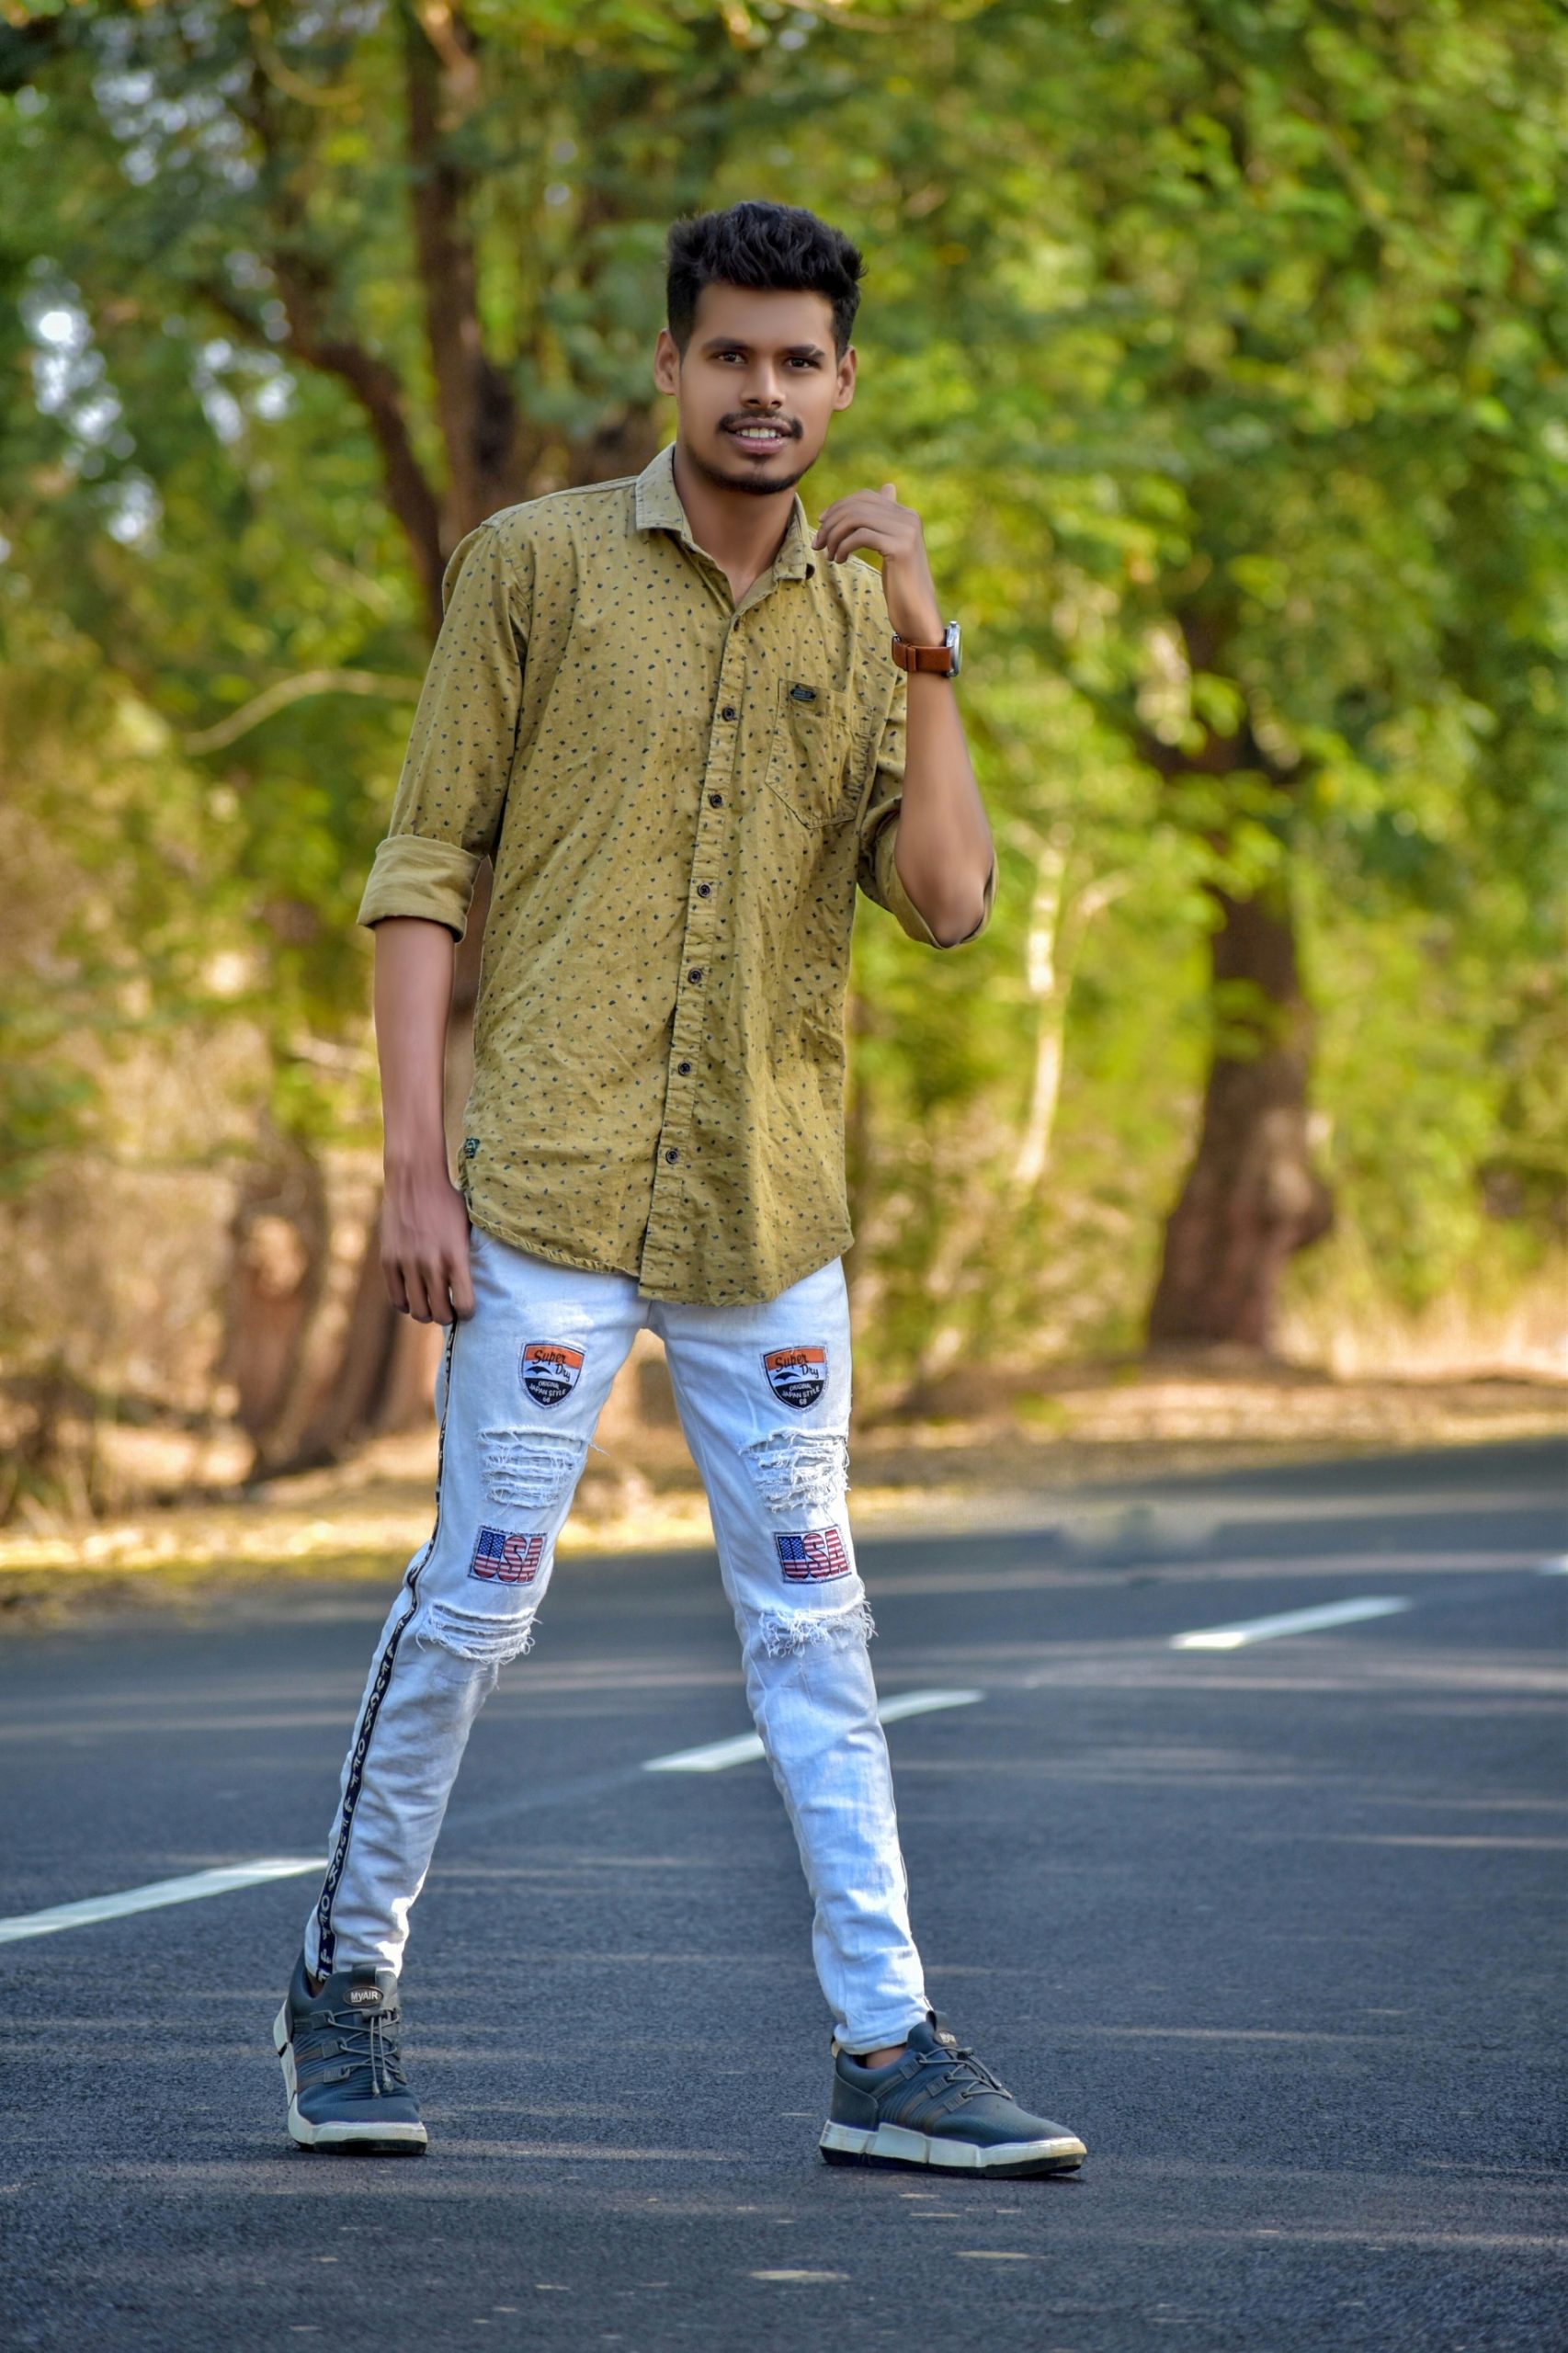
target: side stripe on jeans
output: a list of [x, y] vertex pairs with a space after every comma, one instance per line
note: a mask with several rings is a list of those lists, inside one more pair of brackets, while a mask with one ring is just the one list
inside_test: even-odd
[[409, 1605], [392, 1629], [383, 1646], [361, 1712], [347, 1774], [340, 1813], [338, 1832], [316, 1907], [318, 1952], [313, 1974], [324, 1978], [332, 1970], [335, 1942], [332, 1921], [333, 1904], [347, 1861], [353, 1823], [362, 1787], [364, 1768], [375, 1725], [391, 1681], [401, 1640], [416, 1610], [418, 1580], [440, 1534], [447, 1428], [450, 1404], [453, 1356], [458, 1325], [455, 1316], [447, 1336], [443, 1372], [442, 1408], [438, 1430], [435, 1520], [430, 1537], [405, 1574]]

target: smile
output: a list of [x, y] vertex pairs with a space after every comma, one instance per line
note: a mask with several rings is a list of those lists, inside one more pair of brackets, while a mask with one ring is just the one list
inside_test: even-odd
[[778, 449], [792, 437], [786, 427], [759, 425], [724, 428], [728, 437], [747, 449], [765, 454]]

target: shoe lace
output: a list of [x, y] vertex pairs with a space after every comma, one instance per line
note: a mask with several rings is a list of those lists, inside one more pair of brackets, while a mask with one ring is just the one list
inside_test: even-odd
[[328, 2014], [336, 2035], [338, 2052], [356, 2067], [368, 2070], [371, 2097], [391, 2096], [407, 2086], [396, 2033], [397, 2012], [387, 2015], [378, 2011], [344, 2010]]
[[[996, 2092], [1006, 2097], [1012, 2097], [1007, 2089], [970, 2048], [957, 2048], [950, 2052], [944, 2050], [940, 2055], [945, 2063], [939, 2080], [942, 2088], [955, 2087], [960, 2101], [988, 2092]], [[931, 2064], [936, 2063], [937, 2054], [933, 2052]]]

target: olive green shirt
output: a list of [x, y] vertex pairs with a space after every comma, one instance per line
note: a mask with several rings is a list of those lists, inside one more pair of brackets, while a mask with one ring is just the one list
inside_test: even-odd
[[857, 883], [919, 941], [937, 945], [901, 883], [892, 858], [903, 776], [905, 677], [892, 662], [881, 584], [871, 566], [815, 557], [799, 497], [777, 558], [737, 605], [723, 570], [691, 540], [666, 448], [639, 477], [551, 494], [493, 515], [456, 547], [444, 576], [444, 620], [425, 682], [391, 821], [358, 910], [363, 925], [403, 915], [439, 921], [460, 938], [481, 861], [494, 860], [459, 1174], [475, 1225], [555, 1263], [628, 1274], [649, 1298], [722, 1304], [767, 1300], [842, 1252], [851, 1240], [845, 1188], [843, 1011]]

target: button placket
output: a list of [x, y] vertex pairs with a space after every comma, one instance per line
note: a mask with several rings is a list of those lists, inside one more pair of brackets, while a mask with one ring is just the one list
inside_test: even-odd
[[746, 686], [745, 665], [732, 615], [722, 658], [694, 840], [687, 921], [682, 938], [681, 972], [673, 1016], [665, 1120], [660, 1134], [645, 1253], [662, 1262], [670, 1253], [669, 1238], [660, 1229], [664, 1211], [676, 1207], [669, 1188], [679, 1186], [692, 1165], [687, 1147], [694, 1090], [692, 1085], [700, 1060], [706, 1016], [704, 990], [711, 985], [712, 964], [722, 943], [720, 894], [710, 877], [719, 863], [727, 792], [741, 756], [740, 726]]

